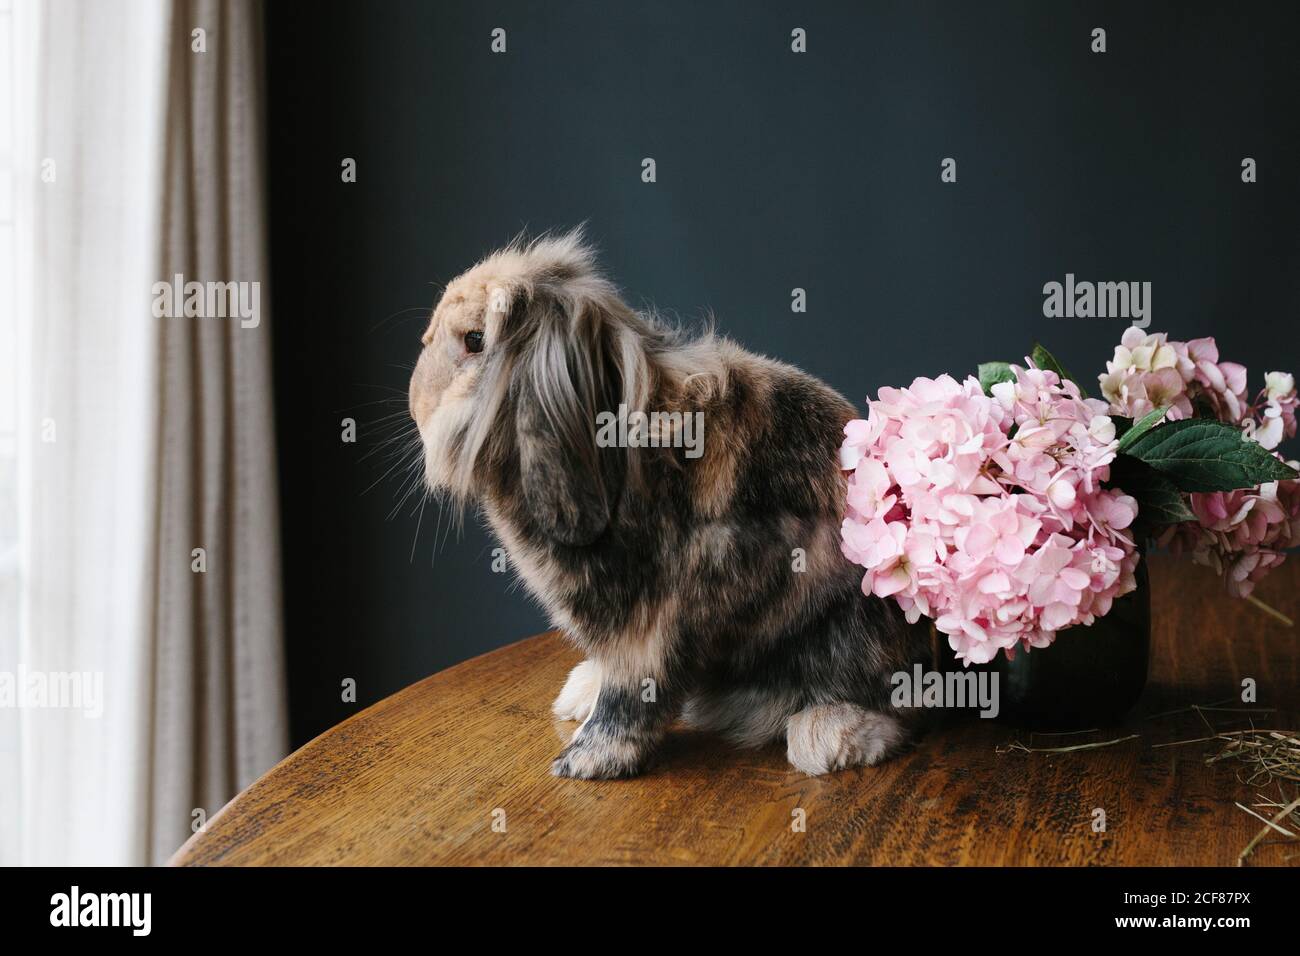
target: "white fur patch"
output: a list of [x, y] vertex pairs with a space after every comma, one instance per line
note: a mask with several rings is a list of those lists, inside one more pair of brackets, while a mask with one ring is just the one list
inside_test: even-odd
[[556, 717], [563, 720], [585, 721], [594, 707], [600, 688], [601, 675], [598, 664], [592, 660], [586, 660], [576, 666], [571, 672], [563, 688], [553, 704], [553, 712]]
[[792, 765], [811, 777], [847, 767], [877, 764], [904, 741], [904, 732], [899, 722], [891, 716], [846, 703], [840, 704], [811, 706], [790, 718], [787, 727], [787, 756]]
[[427, 488], [434, 492], [451, 490], [453, 482], [453, 464], [450, 455], [452, 437], [462, 428], [472, 411], [466, 401], [449, 401], [441, 404], [422, 422], [416, 422], [424, 448], [425, 479]]

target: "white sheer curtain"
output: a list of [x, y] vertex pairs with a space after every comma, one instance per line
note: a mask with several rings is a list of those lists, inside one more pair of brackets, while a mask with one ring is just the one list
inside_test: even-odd
[[181, 273], [187, 282], [247, 284], [266, 306], [260, 116], [260, 11], [251, 0], [111, 0], [12, 0], [13, 295], [4, 322], [13, 333], [16, 376], [11, 397], [16, 530], [8, 552], [0, 539], [0, 613], [9, 612], [0, 622], [0, 682], [7, 671], [21, 698], [0, 710], [0, 863], [142, 864], [163, 862], [190, 833], [192, 820], [208, 817], [286, 751], [268, 320], [155, 316], [155, 285]]

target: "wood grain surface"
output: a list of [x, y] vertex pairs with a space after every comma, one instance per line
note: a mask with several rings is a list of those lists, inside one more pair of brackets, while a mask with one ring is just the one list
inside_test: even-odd
[[[1198, 714], [1151, 715], [1240, 696], [1243, 677], [1258, 681], [1258, 714], [1208, 713], [1221, 730], [1255, 726], [1300, 729], [1297, 633], [1245, 602], [1230, 598], [1210, 571], [1160, 554], [1153, 559], [1153, 658], [1147, 691], [1123, 726], [1067, 743], [1139, 734], [1139, 739], [1102, 749], [1060, 754], [998, 752], [1010, 742], [1059, 747], [1061, 738], [1032, 737], [1001, 721], [951, 720], [929, 733], [914, 750], [884, 765], [809, 779], [788, 767], [782, 746], [741, 752], [705, 735], [676, 729], [648, 774], [627, 781], [591, 782], [553, 778], [548, 765], [577, 725], [554, 721], [549, 706], [579, 656], [554, 633], [530, 638], [422, 680], [345, 721], [291, 755], [232, 801], [174, 855], [173, 865], [571, 864], [1231, 865], [1262, 824], [1234, 805], [1258, 800], [1236, 763], [1205, 764], [1215, 742], [1153, 749], [1153, 744], [1207, 735]], [[1260, 585], [1256, 595], [1293, 618], [1300, 618], [1300, 560], [1293, 558]], [[1266, 838], [1248, 861], [1254, 866], [1300, 863], [1300, 843]], [[1106, 831], [1093, 832], [1096, 808], [1105, 810]], [[792, 827], [799, 810], [807, 822], [803, 833]]]

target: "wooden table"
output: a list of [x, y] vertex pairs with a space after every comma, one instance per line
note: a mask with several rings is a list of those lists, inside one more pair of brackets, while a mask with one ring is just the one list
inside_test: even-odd
[[[881, 766], [810, 779], [790, 769], [781, 746], [743, 753], [701, 734], [675, 730], [653, 770], [639, 779], [606, 783], [550, 777], [548, 765], [576, 725], [554, 721], [549, 706], [579, 656], [554, 633], [531, 638], [432, 675], [356, 715], [299, 749], [238, 796], [175, 854], [174, 864], [610, 864], [1231, 865], [1262, 825], [1233, 804], [1255, 802], [1256, 789], [1239, 780], [1240, 765], [1205, 763], [1216, 742], [1153, 749], [1154, 743], [1206, 736], [1198, 714], [1150, 715], [1239, 697], [1242, 677], [1258, 680], [1258, 706], [1279, 708], [1253, 717], [1258, 727], [1300, 728], [1297, 634], [1248, 603], [1228, 597], [1210, 571], [1160, 554], [1153, 558], [1153, 660], [1147, 692], [1123, 727], [1066, 742], [1140, 735], [1140, 739], [1104, 748], [1063, 754], [998, 751], [1010, 742], [1059, 747], [1060, 738], [1034, 737], [998, 721], [956, 721], [929, 734], [912, 752]], [[1293, 618], [1300, 618], [1300, 560], [1294, 557], [1261, 585], [1256, 595]], [[1252, 865], [1300, 862], [1300, 842], [1266, 839], [1249, 858]], [[1218, 712], [1206, 715], [1222, 728], [1249, 727], [1247, 714]], [[1093, 832], [1096, 808], [1105, 810], [1105, 832]], [[792, 827], [801, 809], [807, 824], [803, 833]]]

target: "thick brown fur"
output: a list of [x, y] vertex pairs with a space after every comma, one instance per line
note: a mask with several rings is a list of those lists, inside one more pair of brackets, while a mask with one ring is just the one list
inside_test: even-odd
[[[639, 773], [675, 718], [724, 733], [744, 746], [785, 738], [791, 763], [810, 774], [880, 761], [906, 743], [912, 720], [890, 706], [890, 675], [926, 659], [927, 643], [893, 606], [860, 592], [861, 573], [840, 554], [839, 537], [846, 485], [836, 454], [854, 407], [834, 390], [797, 368], [759, 356], [710, 333], [692, 338], [628, 307], [597, 270], [591, 250], [576, 232], [512, 245], [483, 260], [450, 284], [433, 314], [410, 388], [411, 409], [425, 445], [426, 478], [432, 490], [481, 507], [512, 565], [555, 622], [589, 659], [574, 672], [555, 705], [557, 715], [584, 721], [552, 767], [558, 775], [601, 779]], [[623, 404], [629, 411], [703, 413], [703, 453], [694, 458], [684, 447], [601, 447], [597, 416]], [[466, 347], [470, 333], [482, 333], [482, 352]]]

